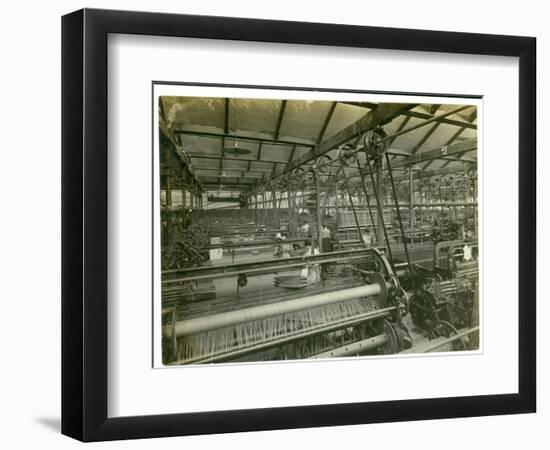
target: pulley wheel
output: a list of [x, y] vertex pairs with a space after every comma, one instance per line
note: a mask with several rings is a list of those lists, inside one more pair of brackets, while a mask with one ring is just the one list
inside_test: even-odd
[[383, 333], [387, 336], [387, 341], [380, 349], [381, 354], [395, 354], [399, 352], [399, 346], [397, 336], [395, 330], [391, 324], [388, 320], [384, 319], [383, 322]]
[[327, 173], [330, 165], [331, 159], [328, 155], [324, 155], [319, 157], [315, 160], [314, 169], [323, 174]]
[[[458, 334], [458, 330], [452, 325], [446, 321], [440, 320], [435, 323], [432, 329], [432, 334], [436, 337], [441, 337], [448, 338]], [[460, 338], [443, 346], [436, 350], [439, 352], [460, 351], [467, 350], [466, 344], [464, 338]]]
[[357, 154], [348, 144], [341, 146], [337, 151], [337, 156], [338, 158], [343, 164], [348, 165], [354, 165], [357, 160]]
[[373, 158], [383, 155], [388, 145], [388, 141], [384, 139], [388, 136], [387, 135], [382, 128], [376, 128], [365, 133], [362, 140], [368, 155]]

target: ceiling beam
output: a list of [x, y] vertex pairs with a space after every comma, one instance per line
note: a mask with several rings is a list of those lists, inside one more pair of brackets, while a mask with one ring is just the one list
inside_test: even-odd
[[473, 122], [477, 117], [477, 107], [475, 107], [473, 111], [467, 116], [466, 120], [469, 122]]
[[215, 191], [230, 191], [228, 190], [240, 191], [244, 188], [248, 188], [254, 185], [251, 183], [222, 183], [224, 187], [220, 187], [219, 184], [213, 183], [206, 183], [202, 186], [204, 186], [205, 190], [210, 192]]
[[354, 138], [359, 136], [367, 131], [389, 122], [400, 115], [404, 111], [414, 107], [416, 104], [407, 104], [383, 103], [363, 116], [358, 120], [315, 147], [300, 157], [290, 162], [282, 169], [273, 174], [274, 177], [292, 170], [306, 163], [307, 163]]
[[463, 105], [459, 107], [447, 112], [437, 116], [431, 116], [427, 119], [420, 123], [394, 133], [391, 137], [391, 139], [411, 132], [435, 122], [437, 122], [441, 119], [457, 113], [464, 110], [464, 109], [468, 108], [468, 105]]
[[[225, 169], [226, 174], [235, 172], [241, 175], [241, 178], [260, 179], [267, 173], [269, 173], [272, 171], [266, 172], [268, 171], [257, 171], [253, 170], [248, 172], [246, 171], [235, 169]], [[211, 173], [213, 169], [206, 167], [201, 167], [197, 169], [199, 176], [204, 177], [208, 177], [217, 178], [217, 173], [215, 169], [214, 172], [216, 173]], [[227, 177], [232, 178], [232, 177], [237, 178], [237, 176], [230, 175]]]
[[[451, 168], [439, 168], [431, 170], [414, 170], [415, 176], [414, 174], [415, 180], [419, 179], [428, 178], [435, 176], [439, 176], [461, 172], [463, 172], [466, 170], [456, 167]], [[405, 181], [409, 181], [409, 174], [407, 169], [406, 173], [402, 175], [394, 175], [394, 181], [397, 182]], [[349, 178], [357, 178], [361, 175], [357, 174], [352, 174]], [[393, 165], [392, 168], [393, 171]]]
[[418, 153], [413, 156], [405, 158], [392, 165], [392, 169], [395, 168], [406, 166], [427, 161], [434, 159], [445, 159], [451, 157], [460, 155], [470, 151], [477, 150], [477, 139], [469, 139], [464, 141], [428, 151]]
[[433, 104], [428, 107], [429, 114], [434, 115], [437, 111], [442, 105], [440, 104]]
[[[284, 161], [272, 160], [265, 160], [257, 161], [254, 159], [250, 159], [242, 157], [225, 157], [224, 160], [227, 161], [237, 161], [244, 162], [248, 163], [250, 161], [254, 162], [277, 163], [284, 163]], [[219, 156], [209, 155], [202, 154], [197, 152], [198, 153], [194, 153], [188, 154], [190, 158], [199, 159], [215, 160], [219, 160], [220, 158]]]
[[332, 102], [331, 106], [326, 117], [322, 127], [316, 141], [319, 145], [322, 141], [325, 133], [333, 114], [338, 102]]
[[[436, 120], [443, 124], [451, 125], [459, 127], [465, 126], [466, 128], [473, 129], [477, 129], [477, 125], [467, 121], [455, 120], [455, 119], [442, 118]], [[416, 111], [408, 111], [402, 114], [408, 116], [415, 118], [422, 119], [429, 119], [433, 117], [433, 115]]]
[[[395, 159], [395, 155], [402, 155], [404, 154], [400, 151], [402, 150], [396, 151], [396, 149], [390, 149], [390, 147], [396, 139], [398, 137], [394, 137], [389, 140], [387, 152], [394, 155], [391, 160]], [[406, 116], [402, 122], [400, 124], [396, 131], [399, 132], [408, 124], [411, 118], [410, 116]], [[411, 154], [410, 152], [404, 151], [403, 152], [407, 153], [403, 156], [410, 156]]]
[[284, 140], [273, 140], [273, 138], [262, 138], [242, 135], [210, 132], [205, 132], [188, 130], [176, 129], [178, 130], [173, 130], [174, 134], [190, 135], [195, 136], [202, 137], [225, 138], [233, 139], [239, 141], [248, 141], [264, 143], [268, 143], [272, 145], [277, 145], [290, 146], [295, 145], [313, 148], [316, 145], [312, 143], [307, 143], [298, 141]]
[[362, 102], [344, 101], [337, 102], [340, 103], [364, 108], [373, 109], [377, 108], [379, 104], [378, 103], [366, 102]]
[[[450, 145], [464, 132], [466, 128], [462, 126], [445, 144], [446, 146]], [[422, 168], [425, 169], [435, 160], [431, 160]], [[443, 164], [442, 168], [444, 168], [452, 161], [450, 160], [449, 160]]]
[[276, 125], [274, 133], [274, 140], [277, 141], [279, 137], [280, 130], [286, 107], [287, 101], [288, 100], [282, 100]]
[[[466, 127], [462, 127], [455, 133], [447, 143], [446, 145], [449, 145], [465, 131]], [[467, 118], [468, 121], [472, 121], [476, 119], [477, 117], [477, 107], [475, 107], [473, 111]], [[447, 166], [452, 161], [448, 161], [443, 164], [443, 168]]]
[[412, 153], [416, 154], [418, 150], [422, 147], [429, 138], [437, 129], [441, 124], [440, 122], [436, 122], [425, 134], [418, 142], [415, 146]]
[[272, 169], [271, 174], [271, 178], [273, 178], [273, 174], [275, 173], [277, 169], [277, 164], [279, 163], [274, 163]]
[[[472, 121], [463, 121], [452, 119], [442, 118], [437, 121], [445, 124], [457, 126], [465, 126], [470, 129], [477, 129], [477, 125], [469, 122]], [[402, 113], [402, 115], [415, 118], [424, 119], [429, 119], [433, 117], [433, 114], [426, 113], [415, 111], [410, 110]], [[371, 109], [377, 106], [376, 104], [367, 102], [339, 102], [339, 103], [362, 107]]]
[[293, 146], [291, 153], [289, 157], [288, 162], [289, 163], [293, 160], [296, 149], [297, 146]]
[[394, 156], [411, 156], [414, 154], [409, 151], [401, 149], [395, 149], [397, 148], [392, 149], [390, 148], [386, 150], [388, 154], [393, 155], [392, 159], [396, 157]]

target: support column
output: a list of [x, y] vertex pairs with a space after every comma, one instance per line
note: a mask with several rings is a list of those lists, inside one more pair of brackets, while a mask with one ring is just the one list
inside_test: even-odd
[[287, 198], [288, 218], [288, 233], [290, 234], [293, 228], [292, 219], [291, 197], [291, 193], [289, 188], [287, 191]]
[[335, 204], [336, 224], [336, 232], [337, 232], [339, 228], [339, 224], [340, 220], [339, 219], [340, 215], [339, 194], [340, 196], [338, 188], [335, 188]]
[[414, 201], [414, 192], [413, 167], [411, 164], [409, 167], [409, 221], [409, 225], [412, 232], [414, 229], [415, 220]]
[[183, 182], [181, 191], [182, 199], [182, 225], [185, 226], [185, 218], [187, 213], [186, 210], [186, 194], [185, 185]]
[[321, 221], [320, 195], [320, 179], [319, 173], [318, 170], [315, 174], [316, 199], [317, 215], [317, 240], [319, 248], [319, 251], [321, 251], [321, 230], [322, 226]]
[[277, 197], [276, 192], [274, 189], [272, 192], [272, 199], [273, 209], [272, 214], [273, 212], [272, 219], [272, 226], [279, 228], [278, 222], [277, 205]]
[[171, 243], [172, 239], [173, 224], [172, 205], [171, 175], [168, 172], [165, 176], [165, 185], [166, 207], [166, 224], [167, 222], [166, 231], [166, 238], [168, 243]]
[[185, 227], [186, 207], [186, 190], [187, 174], [186, 169], [183, 165], [180, 172], [181, 192], [182, 199], [181, 204], [181, 217], [182, 229], [186, 228]]
[[265, 210], [266, 205], [265, 196], [265, 192], [266, 191], [262, 192], [262, 209], [263, 221], [262, 225], [265, 226], [267, 222], [266, 215], [267, 214]]
[[[385, 228], [383, 211], [384, 213], [384, 206], [383, 179], [383, 159], [380, 157], [378, 157], [376, 167], [376, 181], [377, 187], [378, 201], [379, 209], [378, 207], [377, 228], [376, 233], [378, 245], [383, 247], [384, 243], [384, 230]], [[390, 244], [388, 241], [388, 245]]]
[[254, 193], [254, 221], [256, 227], [258, 224], [258, 194], [256, 193]]
[[[348, 180], [346, 180], [346, 189], [348, 193], [349, 200], [357, 230], [359, 242], [363, 242], [362, 234], [359, 220], [356, 211], [353, 201], [352, 194], [350, 189]], [[367, 248], [367, 244], [363, 244], [366, 246]]]
[[190, 191], [190, 203], [191, 215], [193, 221], [194, 219], [195, 214], [194, 203], [194, 196], [193, 187]]

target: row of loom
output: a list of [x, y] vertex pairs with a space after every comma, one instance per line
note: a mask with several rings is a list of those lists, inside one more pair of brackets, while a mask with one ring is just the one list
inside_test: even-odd
[[[401, 320], [408, 309], [408, 301], [397, 277], [383, 253], [374, 248], [329, 253], [305, 257], [288, 258], [284, 260], [234, 264], [190, 269], [186, 271], [171, 271], [165, 274], [163, 289], [169, 289], [175, 286], [196, 285], [205, 279], [228, 280], [240, 279], [233, 294], [193, 303], [175, 302], [171, 307], [165, 306], [163, 333], [164, 364], [180, 364], [324, 357], [371, 353], [395, 353], [411, 345], [410, 335]], [[278, 289], [276, 296], [252, 287], [254, 277], [264, 277], [299, 269], [312, 264], [335, 265], [347, 268], [347, 278], [331, 285], [330, 280], [321, 287], [286, 291]]]

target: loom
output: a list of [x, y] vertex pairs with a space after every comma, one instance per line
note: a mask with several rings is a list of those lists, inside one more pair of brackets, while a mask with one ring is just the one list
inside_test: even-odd
[[[415, 270], [416, 282], [416, 289], [410, 300], [410, 312], [414, 324], [430, 333], [432, 337], [458, 335], [460, 329], [478, 326], [479, 322], [478, 312], [479, 308], [479, 278], [478, 245], [477, 241], [464, 241], [457, 240], [440, 242], [435, 245], [433, 257], [433, 266], [431, 270], [416, 266]], [[458, 343], [465, 349], [468, 342], [462, 341]], [[469, 248], [469, 255], [465, 255], [465, 247]], [[476, 348], [477, 340], [470, 346]]]
[[[236, 295], [204, 302], [187, 303], [185, 297], [168, 311], [163, 326], [164, 358], [166, 364], [188, 364], [239, 361], [318, 358], [370, 354], [396, 353], [411, 345], [410, 335], [401, 321], [402, 315], [407, 312], [408, 301], [390, 264], [382, 252], [374, 248], [328, 253], [306, 257], [287, 258], [283, 260], [212, 266], [167, 273], [162, 286], [167, 289], [207, 279], [237, 279]], [[275, 287], [273, 293], [238, 295], [245, 285], [255, 276], [279, 274], [298, 269], [310, 264], [333, 264], [339, 267], [339, 281], [331, 284], [297, 290], [282, 290]]]

